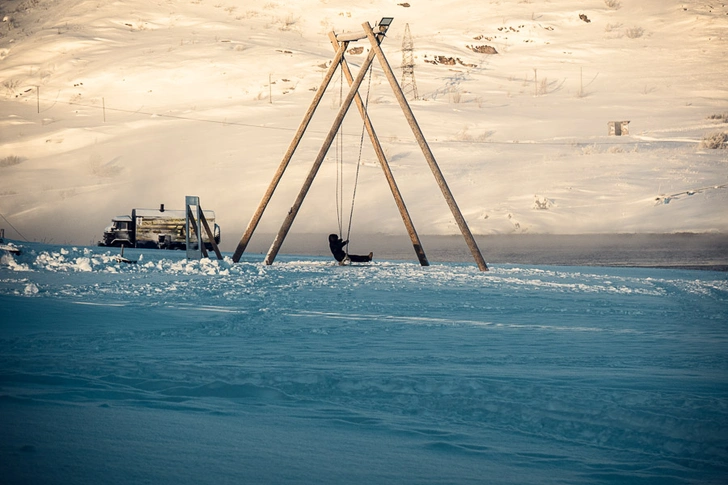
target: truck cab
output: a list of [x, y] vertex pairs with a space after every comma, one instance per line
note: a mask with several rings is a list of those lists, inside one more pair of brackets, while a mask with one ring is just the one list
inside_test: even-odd
[[134, 247], [134, 236], [133, 225], [131, 217], [123, 215], [112, 218], [112, 224], [104, 229], [102, 245], [105, 246], [119, 247], [123, 245], [127, 247]]

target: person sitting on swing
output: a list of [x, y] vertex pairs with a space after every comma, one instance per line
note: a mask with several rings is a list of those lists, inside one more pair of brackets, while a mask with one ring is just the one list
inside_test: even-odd
[[371, 252], [367, 255], [355, 255], [347, 254], [343, 249], [349, 242], [348, 240], [344, 241], [336, 234], [330, 234], [328, 239], [331, 252], [336, 260], [341, 263], [343, 261], [347, 258], [352, 262], [371, 262], [374, 254]]

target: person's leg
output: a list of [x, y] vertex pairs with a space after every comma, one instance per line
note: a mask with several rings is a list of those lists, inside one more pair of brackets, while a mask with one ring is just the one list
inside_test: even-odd
[[371, 253], [368, 255], [348, 255], [349, 257], [352, 262], [368, 262], [372, 260], [372, 258], [373, 254]]

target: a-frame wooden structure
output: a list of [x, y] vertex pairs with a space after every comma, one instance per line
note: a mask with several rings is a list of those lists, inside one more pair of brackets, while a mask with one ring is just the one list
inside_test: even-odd
[[[233, 261], [238, 262], [246, 248], [271, 198], [304, 134], [306, 129], [339, 65], [351, 88], [342, 104], [307, 177], [293, 205], [289, 211], [265, 258], [265, 264], [269, 265], [273, 263], [318, 172], [351, 104], [355, 101], [408, 233], [421, 266], [429, 264], [415, 229], [359, 93], [359, 89], [373, 61], [376, 56], [408, 122], [430, 168], [480, 270], [485, 271], [489, 270], [470, 230], [461, 213], [388, 62], [380, 46], [393, 19], [386, 17], [379, 22], [376, 33], [368, 22], [362, 23], [363, 33], [357, 34], [350, 33], [337, 35], [333, 32], [328, 35], [336, 54], [280, 165], [239, 243], [233, 255]], [[356, 77], [353, 77], [344, 55], [350, 42], [369, 39], [371, 48]]]

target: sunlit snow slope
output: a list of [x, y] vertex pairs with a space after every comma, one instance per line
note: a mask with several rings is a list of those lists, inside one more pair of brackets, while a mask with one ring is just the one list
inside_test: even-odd
[[[129, 214], [131, 208], [182, 207], [185, 195], [199, 195], [205, 207], [216, 211], [223, 231], [223, 249], [231, 250], [247, 224], [285, 152], [333, 54], [327, 32], [361, 31], [361, 23], [392, 15], [394, 22], [382, 46], [399, 77], [404, 34], [409, 24], [419, 99], [411, 99], [412, 109], [473, 232], [478, 234], [721, 231], [728, 229], [726, 150], [712, 148], [702, 140], [728, 131], [728, 58], [728, 6], [706, 1], [621, 0], [481, 1], [345, 2], [341, 1], [191, 0], [105, 2], [82, 0], [5, 0], [0, 7], [0, 213], [9, 238], [94, 244], [113, 215]], [[426, 234], [455, 234], [457, 228], [378, 64], [374, 67], [369, 94], [369, 112], [417, 229]], [[344, 213], [348, 213], [361, 133], [359, 115], [352, 109], [343, 127], [342, 157], [332, 148], [292, 229], [300, 233], [336, 232], [336, 157], [344, 160]], [[275, 232], [292, 203], [332, 121], [339, 102], [341, 79], [336, 75], [258, 230]], [[354, 221], [357, 233], [405, 233], [374, 153], [365, 139]], [[360, 41], [346, 56], [355, 69], [362, 61], [368, 45]], [[629, 136], [608, 136], [609, 121], [629, 121]]]

